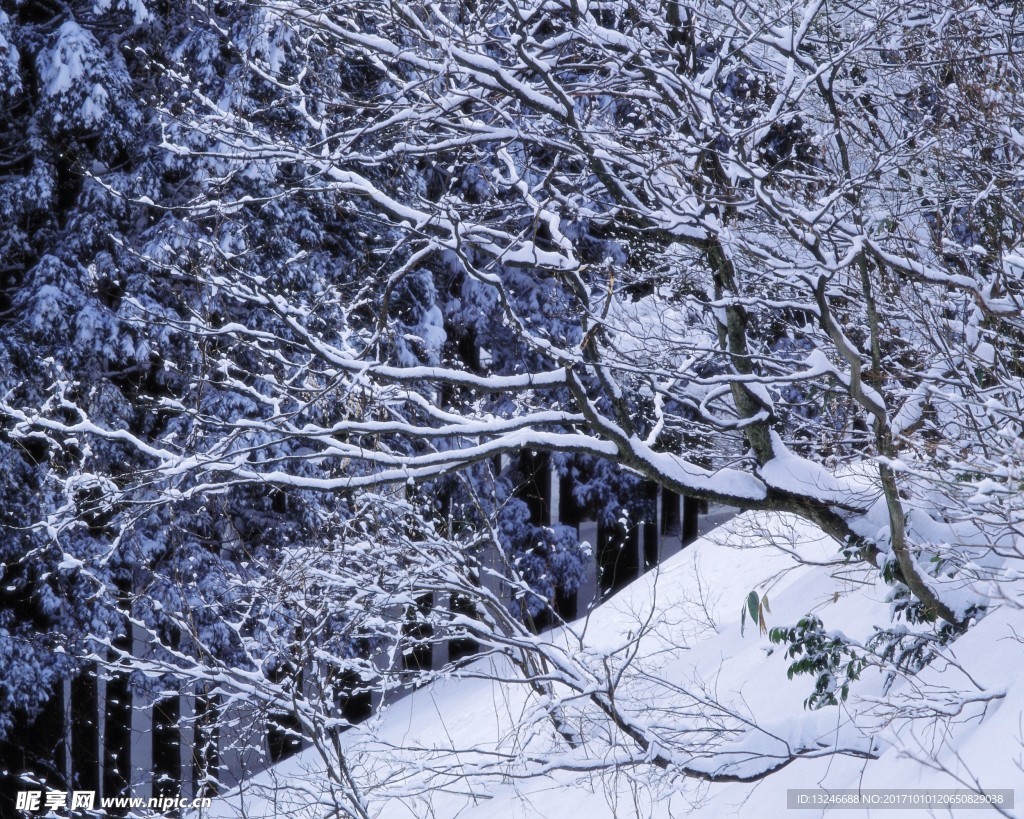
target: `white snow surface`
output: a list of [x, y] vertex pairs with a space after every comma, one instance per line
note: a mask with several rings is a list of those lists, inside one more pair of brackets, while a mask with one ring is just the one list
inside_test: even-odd
[[772, 443], [775, 456], [761, 467], [760, 475], [767, 485], [773, 488], [817, 498], [824, 503], [846, 504], [868, 509], [878, 497], [878, 492], [873, 486], [856, 475], [838, 477], [818, 463], [800, 457], [789, 450], [777, 433], [771, 432]]
[[[957, 788], [976, 784], [988, 789], [1017, 788], [1016, 800], [1024, 800], [1024, 646], [1013, 633], [1024, 633], [1024, 614], [1010, 607], [996, 608], [916, 678], [899, 680], [886, 692], [881, 671], [867, 669], [844, 705], [809, 711], [803, 705], [814, 684], [809, 676], [786, 677], [789, 659], [748, 621], [741, 635], [740, 610], [750, 590], [770, 598], [768, 626], [791, 625], [810, 611], [854, 641], [867, 639], [874, 625], [889, 624], [888, 589], [865, 571], [839, 563], [837, 544], [802, 520], [781, 514], [745, 513], [679, 552], [570, 627], [547, 635], [578, 657], [597, 657], [624, 647], [648, 623], [635, 663], [649, 675], [674, 687], [654, 685], [652, 721], [671, 713], [671, 690], [705, 690], [764, 729], [738, 737], [732, 749], [772, 754], [791, 746], [838, 745], [872, 752], [878, 759], [833, 755], [795, 762], [756, 783], [722, 783], [668, 777], [652, 765], [582, 771], [554, 770], [533, 778], [473, 777], [445, 790], [418, 787], [427, 783], [427, 749], [462, 749], [466, 768], [483, 761], [483, 752], [547, 747], [537, 735], [527, 736], [516, 724], [546, 725], [523, 717], [537, 701], [522, 685], [490, 679], [444, 678], [391, 704], [365, 724], [342, 735], [342, 742], [355, 775], [376, 785], [366, 791], [372, 815], [383, 817], [587, 817], [776, 817], [787, 815], [787, 788]], [[313, 748], [251, 779], [240, 791], [216, 798], [210, 817], [324, 816], [330, 780]], [[934, 708], [936, 717], [909, 721], [890, 718], [894, 706]], [[928, 816], [928, 810], [886, 811], [883, 816]], [[935, 812], [943, 817], [995, 815], [973, 811]], [[841, 817], [868, 817], [878, 812], [842, 810]], [[799, 819], [824, 815], [816, 809], [793, 812]], [[608, 746], [595, 741], [591, 752], [609, 755]], [[512, 670], [493, 667], [496, 677], [514, 677]], [[676, 719], [685, 726], [687, 717], [680, 708]], [[574, 759], [586, 758], [587, 748], [575, 753]]]

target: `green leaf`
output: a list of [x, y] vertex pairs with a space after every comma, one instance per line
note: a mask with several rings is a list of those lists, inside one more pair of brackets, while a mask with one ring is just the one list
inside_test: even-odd
[[751, 591], [747, 597], [747, 609], [749, 610], [751, 618], [754, 622], [758, 622], [759, 595], [755, 591]]

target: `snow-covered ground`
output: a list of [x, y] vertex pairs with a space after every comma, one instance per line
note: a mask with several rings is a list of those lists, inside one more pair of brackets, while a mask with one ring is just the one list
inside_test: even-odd
[[[814, 681], [804, 675], [786, 679], [790, 659], [748, 620], [741, 634], [741, 608], [750, 590], [770, 599], [767, 626], [792, 625], [809, 611], [856, 641], [869, 637], [872, 625], [888, 623], [887, 590], [871, 574], [838, 561], [836, 544], [796, 518], [746, 513], [698, 540], [576, 623], [548, 637], [591, 665], [606, 653], [618, 664], [643, 632], [622, 696], [649, 703], [652, 725], [674, 717], [680, 726], [708, 726], [708, 712], [693, 707], [701, 697], [732, 717], [731, 728], [748, 719], [747, 731], [710, 738], [706, 760], [697, 749], [689, 761], [693, 767], [747, 774], [791, 749], [841, 746], [858, 755], [798, 759], [760, 781], [723, 783], [669, 777], [653, 765], [617, 764], [597, 722], [581, 724], [582, 748], [557, 756], [539, 726], [551, 724], [531, 717], [536, 697], [521, 683], [482, 678], [440, 680], [392, 704], [363, 726], [341, 737], [355, 778], [364, 783], [371, 814], [383, 817], [625, 817], [629, 816], [778, 817], [787, 813], [787, 789], [1017, 788], [1017, 800], [1024, 800], [1024, 646], [1014, 635], [1024, 633], [1024, 615], [1010, 608], [996, 609], [914, 679], [899, 679], [885, 692], [882, 672], [868, 668], [844, 705], [812, 711], [803, 707]], [[217, 799], [211, 815], [219, 817], [324, 816], [331, 783], [314, 748], [251, 780], [242, 791]], [[522, 762], [537, 747], [536, 777], [515, 778], [517, 768], [495, 765], [503, 753]], [[487, 670], [498, 678], [515, 676], [489, 659]], [[944, 810], [933, 815], [992, 815], [988, 811]], [[883, 815], [927, 816], [931, 812], [900, 809]], [[822, 816], [821, 809], [793, 810], [795, 817]], [[842, 817], [876, 815], [879, 811], [843, 810]], [[464, 765], [465, 779], [449, 776], [459, 759]]]

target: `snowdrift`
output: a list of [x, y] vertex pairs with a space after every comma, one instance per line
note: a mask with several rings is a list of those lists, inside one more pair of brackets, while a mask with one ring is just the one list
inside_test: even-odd
[[[867, 668], [840, 706], [809, 710], [804, 705], [814, 683], [808, 676], [786, 677], [791, 660], [748, 617], [741, 628], [741, 611], [751, 590], [770, 600], [766, 626], [792, 625], [811, 611], [831, 630], [841, 623], [848, 638], [865, 640], [875, 624], [889, 624], [888, 589], [868, 570], [842, 564], [836, 544], [804, 522], [789, 516], [745, 513], [683, 550], [569, 627], [543, 636], [584, 664], [629, 670], [616, 694], [657, 727], [698, 732], [689, 766], [708, 771], [708, 778], [678, 777], [642, 760], [613, 726], [583, 716], [575, 718], [576, 748], [558, 740], [549, 718], [550, 706], [517, 679], [516, 671], [498, 658], [483, 659], [383, 708], [371, 721], [341, 736], [341, 749], [372, 815], [384, 817], [615, 817], [632, 816], [779, 817], [787, 812], [787, 789], [1018, 788], [1017, 799], [1024, 798], [1024, 644], [1024, 615], [1008, 606], [994, 610], [919, 675], [892, 680], [875, 666]], [[312, 747], [216, 801], [212, 817], [323, 816], [337, 789], [324, 754]], [[717, 772], [737, 780], [769, 768], [777, 760], [780, 769], [752, 782], [711, 782]], [[914, 810], [911, 815], [987, 815], [972, 809]], [[801, 818], [824, 815], [819, 808], [792, 812]], [[786, 763], [793, 748], [806, 749], [800, 759]], [[843, 817], [873, 815], [848, 808]], [[1017, 815], [1016, 809], [1003, 805], [1002, 815]]]

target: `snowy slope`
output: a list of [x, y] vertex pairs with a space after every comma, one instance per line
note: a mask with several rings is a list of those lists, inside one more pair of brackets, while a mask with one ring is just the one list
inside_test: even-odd
[[[812, 610], [833, 630], [840, 622], [849, 638], [869, 637], [871, 624], [888, 622], [886, 590], [860, 570], [837, 563], [835, 544], [795, 518], [747, 513], [690, 546], [564, 631], [550, 636], [582, 657], [614, 652], [648, 627], [632, 666], [639, 670], [630, 693], [642, 699], [647, 680], [652, 723], [672, 713], [683, 725], [698, 693], [759, 728], [729, 739], [727, 756], [712, 756], [717, 738], [709, 739], [708, 769], [728, 760], [732, 771], [755, 770], [767, 756], [785, 756], [789, 747], [840, 746], [878, 759], [849, 756], [799, 759], [757, 783], [717, 783], [669, 778], [652, 765], [622, 765], [584, 771], [578, 760], [611, 761], [609, 746], [597, 741], [558, 758], [576, 770], [547, 770], [535, 778], [513, 778], [487, 754], [517, 754], [524, 746], [546, 751], [545, 739], [515, 726], [543, 724], [526, 718], [535, 701], [522, 685], [485, 679], [443, 679], [395, 703], [364, 726], [343, 736], [355, 775], [371, 785], [365, 792], [374, 813], [383, 817], [538, 817], [703, 816], [778, 817], [785, 811], [788, 788], [951, 788], [977, 784], [989, 789], [1019, 787], [1017, 799], [1024, 799], [1022, 727], [1024, 723], [1024, 648], [1013, 631], [1024, 633], [1024, 616], [1008, 608], [995, 611], [951, 647], [947, 661], [937, 662], [913, 680], [899, 680], [885, 693], [881, 672], [867, 670], [844, 706], [807, 711], [802, 704], [813, 688], [810, 677], [787, 678], [788, 659], [749, 623], [741, 635], [740, 608], [751, 589], [770, 598], [768, 625], [790, 625]], [[331, 790], [313, 749], [256, 778], [243, 792], [217, 799], [213, 816], [322, 816]], [[431, 765], [452, 762], [452, 748], [465, 767], [465, 780], [430, 775]], [[924, 718], [908, 722], [893, 718], [893, 706], [929, 708]], [[512, 670], [491, 668], [496, 677], [515, 678]], [[819, 810], [800, 810], [801, 818], [822, 815]], [[936, 815], [990, 815], [963, 811]], [[871, 815], [846, 809], [841, 816]]]

